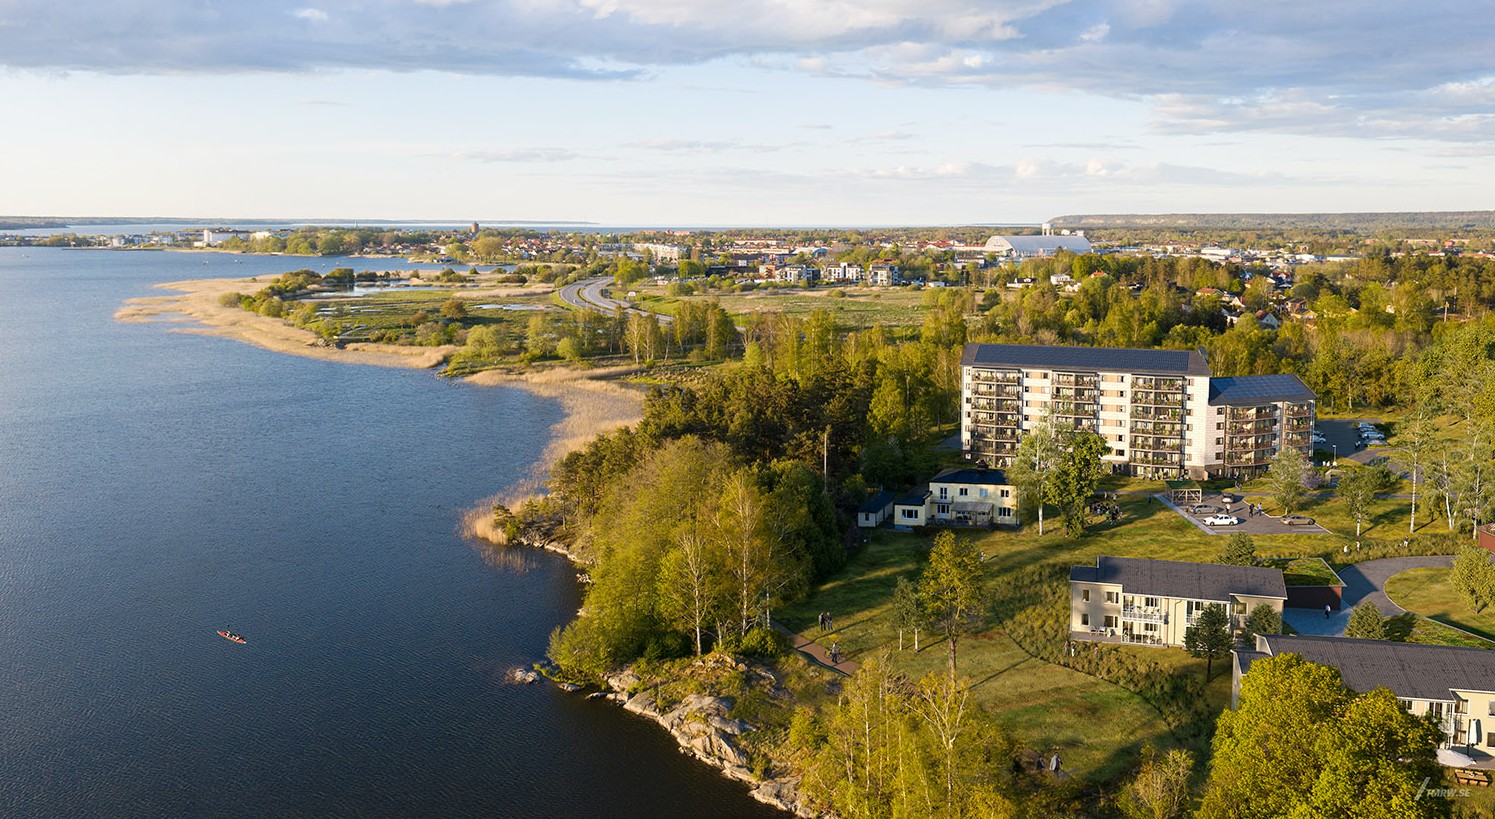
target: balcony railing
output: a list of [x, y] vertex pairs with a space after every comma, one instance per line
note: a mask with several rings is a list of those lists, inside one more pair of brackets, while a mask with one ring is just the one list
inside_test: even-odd
[[1269, 419], [1251, 421], [1232, 421], [1227, 424], [1227, 432], [1232, 435], [1251, 434], [1263, 434], [1271, 432], [1274, 423]]
[[1228, 409], [1227, 415], [1228, 421], [1268, 419], [1275, 417], [1275, 409], [1270, 406], [1246, 408], [1234, 407]]
[[1184, 387], [1184, 381], [1180, 378], [1168, 378], [1139, 376], [1133, 378], [1131, 383], [1134, 389], [1143, 390], [1181, 391]]
[[1183, 426], [1181, 422], [1164, 422], [1135, 419], [1130, 422], [1130, 431], [1135, 434], [1145, 434], [1181, 437], [1183, 433]]
[[1131, 606], [1124, 606], [1122, 612], [1122, 619], [1145, 622], [1167, 623], [1167, 615], [1163, 610]]
[[1056, 386], [1087, 387], [1094, 387], [1099, 383], [1099, 377], [1095, 374], [1083, 374], [1055, 372], [1052, 383]]
[[1229, 466], [1259, 466], [1271, 464], [1271, 455], [1265, 452], [1253, 454], [1227, 453], [1225, 463]]
[[1016, 372], [999, 371], [975, 369], [971, 372], [972, 380], [979, 382], [1002, 384], [1020, 384], [1020, 374]]
[[1183, 441], [1177, 438], [1167, 438], [1152, 436], [1132, 436], [1130, 444], [1131, 449], [1139, 451], [1182, 453], [1184, 448]]
[[1288, 404], [1284, 406], [1284, 415], [1290, 417], [1311, 417], [1313, 414], [1313, 405], [1309, 404]]
[[1135, 464], [1158, 466], [1182, 466], [1182, 456], [1176, 454], [1172, 455], [1160, 453], [1136, 452], [1128, 459]]
[[1227, 450], [1239, 452], [1246, 451], [1252, 451], [1275, 448], [1277, 444], [1276, 437], [1271, 436], [1238, 437], [1232, 436], [1227, 439]]
[[1131, 418], [1140, 419], [1170, 421], [1180, 421], [1182, 418], [1182, 414], [1179, 410], [1155, 409], [1133, 406], [1130, 413]]

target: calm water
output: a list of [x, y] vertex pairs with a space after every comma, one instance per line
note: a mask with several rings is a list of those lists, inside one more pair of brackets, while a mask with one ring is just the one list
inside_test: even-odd
[[[332, 268], [338, 261], [183, 254], [0, 248], [0, 695], [0, 816], [777, 816], [736, 785], [680, 754], [662, 730], [617, 708], [542, 686], [506, 686], [503, 671], [541, 658], [549, 631], [575, 611], [579, 599], [572, 569], [547, 553], [518, 552], [501, 560], [457, 534], [460, 512], [514, 480], [540, 452], [559, 407], [514, 390], [466, 388], [420, 373], [303, 360], [216, 338], [169, 332], [167, 324], [119, 324], [111, 317], [125, 298], [152, 294], [151, 283], [209, 275], [275, 275], [290, 267]], [[233, 645], [213, 633], [221, 627], [243, 632], [250, 644]]]

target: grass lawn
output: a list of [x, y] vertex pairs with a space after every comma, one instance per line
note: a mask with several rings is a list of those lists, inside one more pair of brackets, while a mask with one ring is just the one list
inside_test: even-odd
[[[959, 643], [959, 672], [972, 680], [976, 699], [1023, 743], [1044, 753], [1059, 752], [1068, 767], [1098, 782], [1112, 779], [1133, 768], [1144, 743], [1172, 747], [1172, 738], [1158, 711], [1138, 696], [1109, 682], [1028, 656], [1000, 627], [990, 623]], [[947, 667], [946, 646], [928, 633], [920, 634], [920, 650], [915, 652], [913, 634], [904, 634], [904, 651], [898, 652], [899, 636], [891, 621], [891, 593], [900, 576], [915, 583], [930, 546], [930, 538], [878, 529], [867, 546], [846, 567], [802, 603], [776, 613], [781, 622], [827, 645], [832, 641], [854, 657], [887, 650], [897, 668], [916, 679], [930, 672], [943, 673]], [[978, 534], [990, 575], [1034, 562], [1057, 561], [1092, 562], [1103, 542], [1111, 554], [1110, 537], [1068, 538], [1052, 527], [1045, 536], [1000, 532]], [[1156, 503], [1152, 506], [1158, 520], [1112, 525], [1135, 540], [1121, 551], [1132, 554], [1169, 550], [1190, 560], [1214, 555], [1223, 545], [1223, 539], [1212, 539]], [[1203, 675], [1204, 663], [1178, 650], [1128, 646], [1118, 649], [1176, 667], [1177, 673]], [[1217, 663], [1207, 696], [1218, 711], [1230, 698], [1228, 664]], [[818, 628], [817, 615], [824, 610], [833, 614], [835, 631], [825, 636]], [[1123, 507], [1134, 507], [1131, 521], [1147, 509], [1144, 502], [1123, 502]], [[1159, 537], [1162, 529], [1172, 529], [1168, 536]], [[1173, 523], [1156, 510], [1167, 512]]]
[[1282, 558], [1267, 561], [1267, 565], [1283, 569], [1285, 585], [1292, 586], [1341, 585], [1341, 581], [1321, 558], [1305, 558], [1291, 559]]
[[1407, 610], [1479, 635], [1495, 641], [1495, 608], [1487, 607], [1478, 614], [1470, 613], [1449, 582], [1450, 568], [1423, 568], [1409, 570], [1398, 574], [1387, 580], [1386, 593], [1395, 602]]
[[[709, 291], [698, 295], [667, 297], [663, 286], [638, 284], [631, 288], [639, 294], [642, 306], [657, 312], [673, 314], [679, 302], [688, 299], [716, 299], [728, 312], [737, 317], [756, 312], [775, 311], [802, 318], [817, 309], [828, 310], [843, 329], [861, 329], [880, 324], [892, 326], [920, 326], [928, 313], [922, 306], [926, 290], [905, 287], [887, 288], [856, 287], [776, 288], [767, 288], [746, 292], [727, 292]], [[841, 297], [828, 295], [834, 290], [844, 293]]]

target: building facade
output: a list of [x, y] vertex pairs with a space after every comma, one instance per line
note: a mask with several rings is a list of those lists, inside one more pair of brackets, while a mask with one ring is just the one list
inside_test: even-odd
[[1264, 471], [1274, 454], [1289, 445], [1309, 455], [1317, 397], [1293, 374], [1212, 379], [1203, 351], [1151, 350], [1020, 345], [967, 344], [962, 361], [962, 446], [967, 460], [989, 467], [1009, 467], [1022, 435], [1040, 423], [1091, 429], [1100, 434], [1112, 450], [1103, 458], [1116, 469], [1151, 478], [1246, 476]]
[[[1254, 661], [1280, 654], [1293, 653], [1310, 662], [1337, 668], [1346, 687], [1362, 694], [1380, 686], [1391, 689], [1406, 710], [1415, 715], [1431, 714], [1445, 732], [1439, 760], [1456, 767], [1495, 767], [1495, 662], [1495, 652], [1479, 649], [1374, 640], [1296, 635], [1257, 635], [1255, 650], [1234, 651], [1231, 707], [1238, 707], [1241, 682]], [[1451, 758], [1445, 751], [1457, 752]]]
[[973, 527], [987, 527], [993, 525], [1017, 525], [1017, 492], [1000, 470], [950, 468], [940, 472], [925, 485], [917, 486], [894, 503], [892, 515], [895, 528], [935, 525]]
[[1271, 607], [1280, 615], [1287, 596], [1281, 569], [1101, 556], [1095, 566], [1074, 566], [1071, 570], [1070, 634], [1073, 639], [1182, 647], [1187, 629], [1196, 623], [1198, 616], [1210, 605], [1222, 605], [1230, 616], [1232, 629], [1240, 629], [1252, 610], [1263, 603]]

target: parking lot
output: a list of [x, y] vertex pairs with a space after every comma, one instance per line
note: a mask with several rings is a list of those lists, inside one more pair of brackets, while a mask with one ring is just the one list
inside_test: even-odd
[[[1239, 495], [1212, 493], [1206, 493], [1201, 504], [1190, 508], [1197, 511], [1186, 510], [1164, 500], [1186, 519], [1208, 534], [1233, 534], [1238, 532], [1248, 534], [1321, 534], [1329, 531], [1316, 523], [1304, 525], [1288, 525], [1281, 522], [1279, 518], [1269, 515], [1252, 515], [1248, 513], [1248, 498], [1244, 500]], [[1240, 524], [1211, 526], [1203, 521], [1212, 514], [1230, 514], [1240, 519]]]
[[1350, 459], [1362, 463], [1368, 463], [1378, 457], [1388, 454], [1387, 447], [1373, 447], [1357, 448], [1360, 440], [1355, 424], [1363, 420], [1375, 424], [1378, 419], [1356, 419], [1354, 420], [1321, 420], [1316, 423], [1316, 428], [1324, 434], [1325, 443], [1316, 445], [1316, 449], [1336, 453], [1340, 460]]

